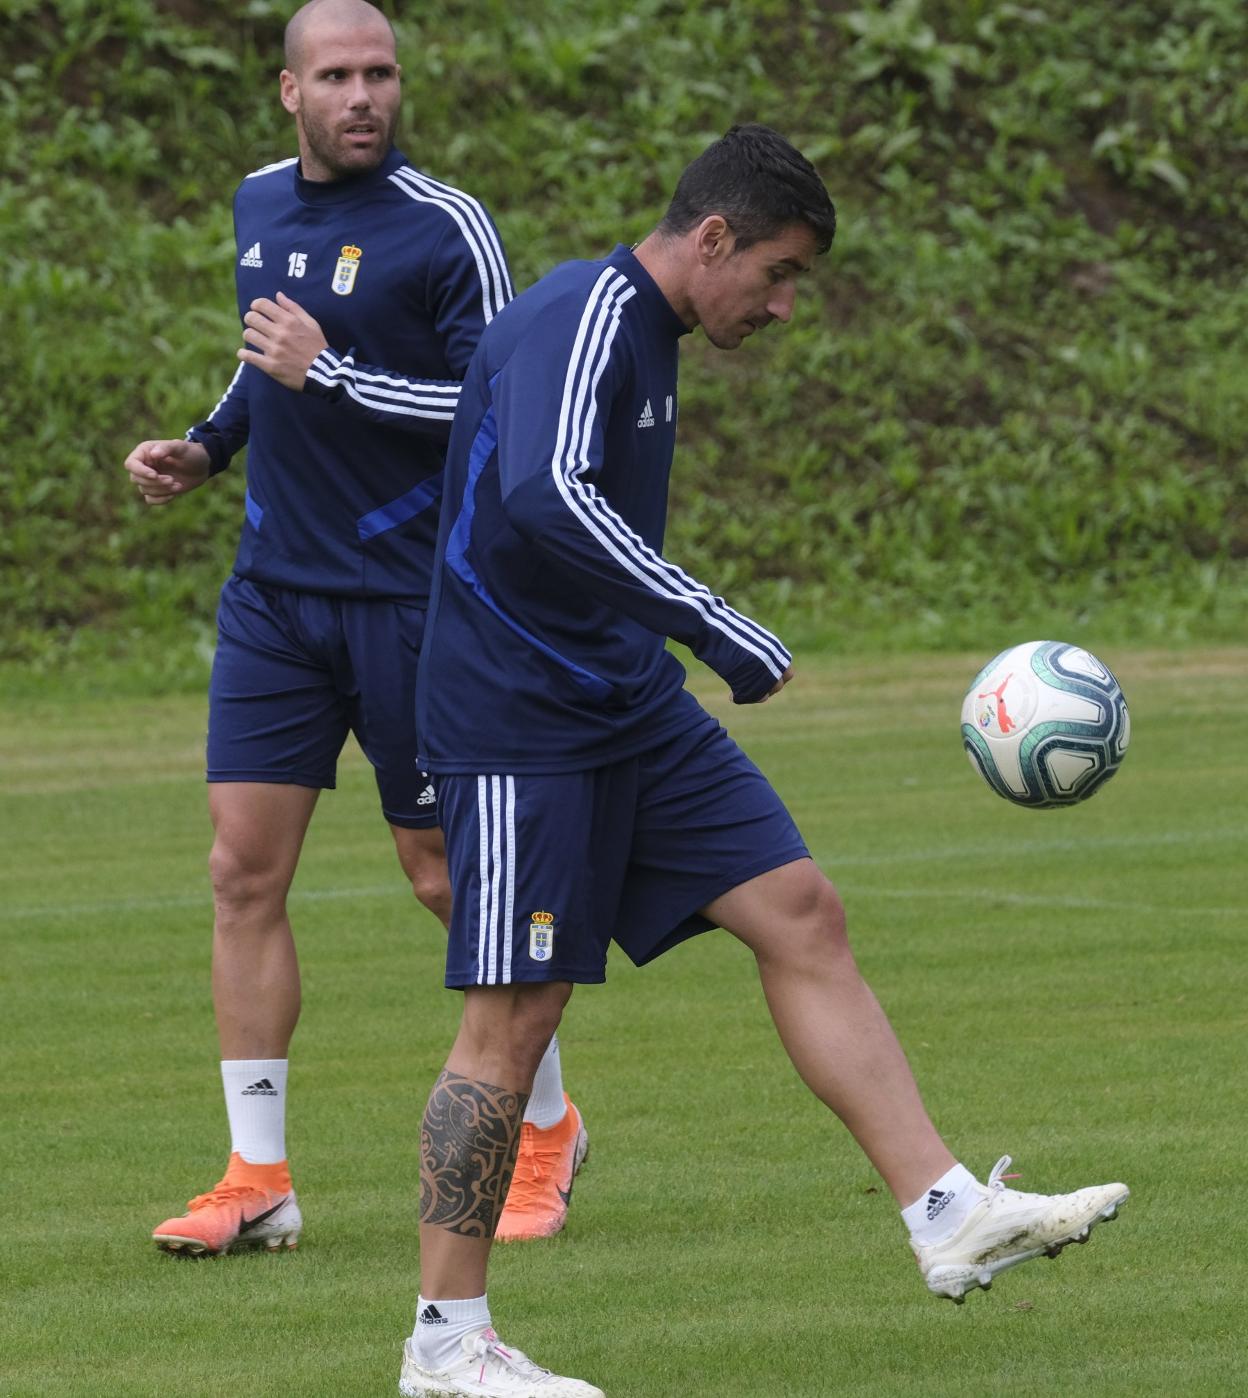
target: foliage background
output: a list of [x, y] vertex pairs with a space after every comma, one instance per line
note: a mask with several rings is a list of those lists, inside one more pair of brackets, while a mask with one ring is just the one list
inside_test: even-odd
[[[417, 163], [481, 196], [496, 214], [521, 286], [566, 256], [593, 255], [648, 232], [684, 163], [736, 119], [776, 124], [820, 166], [838, 204], [842, 230], [791, 325], [728, 357], [687, 341], [670, 555], [799, 642], [871, 649], [963, 645], [983, 654], [1030, 631], [1092, 641], [1218, 639], [1241, 633], [1245, 602], [1248, 301], [1248, 9], [1238, 0], [1035, 0], [713, 0], [453, 0], [436, 7], [392, 3], [407, 86], [402, 145]], [[0, 235], [4, 249], [0, 307], [0, 665], [6, 685], [137, 683], [147, 690], [201, 685], [217, 585], [228, 568], [241, 509], [241, 468], [169, 510], [143, 512], [125, 486], [119, 462], [137, 439], [179, 434], [215, 404], [234, 366], [230, 194], [240, 175], [295, 148], [275, 91], [286, 5], [262, 0], [0, 0]]]

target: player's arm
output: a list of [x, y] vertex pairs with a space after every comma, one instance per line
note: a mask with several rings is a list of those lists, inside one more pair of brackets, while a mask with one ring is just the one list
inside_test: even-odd
[[459, 381], [410, 377], [392, 369], [357, 362], [353, 347], [342, 354], [329, 346], [318, 322], [300, 305], [281, 291], [275, 297], [254, 300], [244, 317], [245, 341], [237, 356], [250, 370], [263, 373], [293, 391], [305, 392], [335, 404], [352, 415], [446, 441], [462, 387]]
[[791, 656], [777, 638], [654, 551], [625, 523], [594, 483], [604, 459], [602, 426], [624, 367], [611, 353], [612, 316], [609, 306], [598, 324], [591, 298], [582, 335], [573, 316], [564, 336], [566, 344], [551, 354], [548, 340], [539, 352], [526, 353], [522, 344], [493, 385], [503, 506], [511, 525], [583, 589], [654, 631], [682, 642], [724, 679], [737, 703], [759, 702], [780, 689], [791, 673]]
[[509, 273], [499, 237], [483, 207], [464, 196], [436, 195], [447, 211], [446, 225], [427, 266], [423, 298], [436, 326], [445, 362], [456, 377], [446, 379], [412, 376], [395, 369], [359, 362], [353, 348], [342, 351], [330, 346], [315, 319], [284, 293], [254, 302], [244, 319], [247, 342], [238, 357], [292, 389], [331, 401], [350, 414], [446, 442], [458, 403], [462, 378], [484, 328], [512, 295]]
[[125, 457], [124, 467], [147, 505], [165, 505], [175, 498], [200, 486], [212, 476], [227, 467], [231, 458], [246, 442], [249, 432], [249, 417], [244, 366], [239, 369], [209, 418], [191, 428], [184, 439], [149, 440], [140, 443]]
[[207, 418], [189, 429], [186, 435], [187, 441], [201, 445], [208, 456], [211, 476], [227, 469], [232, 458], [248, 441], [250, 430], [249, 389], [252, 373], [245, 365], [240, 364], [221, 398]]

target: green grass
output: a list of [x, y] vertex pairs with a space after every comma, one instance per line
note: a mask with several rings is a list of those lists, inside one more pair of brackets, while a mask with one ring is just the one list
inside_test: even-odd
[[[566, 1233], [549, 1244], [500, 1252], [490, 1293], [499, 1325], [536, 1356], [598, 1381], [612, 1398], [820, 1398], [824, 1395], [1228, 1394], [1245, 1390], [1242, 1158], [1245, 1111], [1241, 755], [1248, 739], [1244, 649], [1167, 653], [1104, 648], [1132, 703], [1134, 742], [1121, 774], [1088, 806], [1065, 812], [1018, 811], [993, 796], [969, 770], [956, 738], [960, 693], [985, 656], [803, 661], [798, 682], [777, 702], [726, 717], [789, 801], [817, 856], [844, 892], [859, 957], [905, 1041], [935, 1117], [961, 1156], [981, 1174], [1007, 1149], [1030, 1189], [1123, 1177], [1135, 1193], [1122, 1221], [1082, 1248], [1009, 1274], [959, 1309], [928, 1299], [918, 1282], [892, 1204], [850, 1140], [797, 1083], [772, 1034], [748, 956], [721, 934], [706, 935], [642, 973], [614, 958], [609, 985], [577, 992], [564, 1027], [565, 1067], [594, 1139]], [[415, 1297], [417, 1130], [424, 1097], [453, 1033], [458, 997], [439, 991], [440, 932], [405, 896], [363, 760], [345, 758], [339, 791], [322, 799], [292, 900], [305, 976], [305, 1013], [293, 1054], [290, 1143], [308, 1226], [298, 1253], [183, 1264], [150, 1248], [149, 1227], [217, 1176], [225, 1147], [208, 988], [207, 824], [199, 766], [204, 700], [32, 699], [0, 708], [0, 915], [5, 992], [3, 1311], [0, 1315], [0, 1393], [15, 1395], [359, 1395], [392, 1393]]]

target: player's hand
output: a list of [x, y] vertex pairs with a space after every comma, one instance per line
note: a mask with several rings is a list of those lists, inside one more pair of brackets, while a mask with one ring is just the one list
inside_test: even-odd
[[767, 693], [760, 702], [765, 702], [769, 698], [777, 695], [794, 676], [794, 668], [791, 663], [777, 682]]
[[146, 504], [152, 506], [166, 505], [173, 499], [201, 485], [209, 478], [211, 463], [207, 450], [200, 443], [181, 439], [144, 441], [138, 444], [125, 459], [124, 467]]
[[244, 346], [236, 352], [239, 359], [255, 367], [286, 387], [296, 391], [302, 391], [308, 368], [328, 343], [318, 322], [296, 302], [282, 292], [278, 292], [275, 301], [264, 297], [254, 300], [243, 319], [246, 330]]

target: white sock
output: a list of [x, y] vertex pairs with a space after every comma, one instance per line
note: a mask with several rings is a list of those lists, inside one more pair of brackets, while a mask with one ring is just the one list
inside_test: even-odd
[[901, 1211], [913, 1242], [920, 1246], [929, 1246], [953, 1234], [961, 1225], [971, 1210], [983, 1197], [983, 1189], [963, 1164], [957, 1163], [916, 1200]]
[[221, 1070], [231, 1137], [231, 1149], [249, 1163], [258, 1164], [280, 1163], [286, 1159], [285, 1134], [286, 1089], [288, 1070], [288, 1059], [274, 1060], [222, 1060]]
[[540, 1129], [550, 1129], [562, 1121], [566, 1113], [559, 1046], [557, 1036], [552, 1036], [548, 1050], [544, 1055], [536, 1073], [531, 1094], [523, 1118], [524, 1122]]
[[486, 1295], [477, 1298], [448, 1300], [431, 1300], [421, 1295], [418, 1299], [416, 1321], [413, 1332], [414, 1346], [425, 1368], [437, 1371], [449, 1369], [452, 1364], [465, 1357], [461, 1342], [463, 1336], [492, 1325]]

